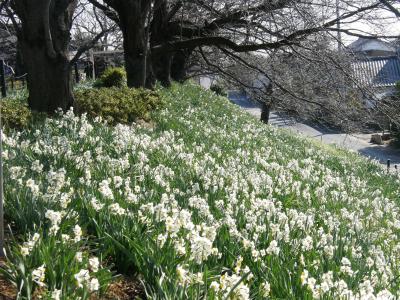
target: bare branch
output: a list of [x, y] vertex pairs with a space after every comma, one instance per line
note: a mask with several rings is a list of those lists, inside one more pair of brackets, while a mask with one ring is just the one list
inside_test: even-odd
[[115, 29], [116, 28], [109, 28], [102, 31], [98, 34], [90, 41], [81, 46], [77, 51], [77, 52], [73, 58], [71, 59], [70, 64], [71, 66], [75, 64], [79, 59], [82, 55], [83, 53], [89, 50], [94, 47], [99, 40], [105, 35]]

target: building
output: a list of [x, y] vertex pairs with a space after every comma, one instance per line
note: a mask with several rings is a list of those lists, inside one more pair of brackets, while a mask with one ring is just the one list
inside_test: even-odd
[[370, 58], [377, 57], [382, 57], [397, 56], [397, 47], [387, 42], [377, 39], [360, 38], [348, 46], [347, 46], [346, 50], [360, 59]]
[[[379, 100], [393, 96], [396, 92], [395, 87], [397, 82], [400, 82], [400, 63], [399, 50], [396, 45], [377, 39], [370, 39], [360, 38], [348, 46], [347, 51], [355, 57], [355, 61], [352, 64], [352, 68], [354, 72], [354, 78], [360, 86], [371, 88], [374, 92], [374, 99]], [[368, 104], [370, 101], [366, 100]]]
[[396, 83], [400, 81], [400, 60], [398, 56], [388, 56], [386, 57], [369, 57], [362, 59], [357, 60], [353, 65], [353, 68], [355, 76], [361, 84], [377, 88], [387, 88], [394, 87]]

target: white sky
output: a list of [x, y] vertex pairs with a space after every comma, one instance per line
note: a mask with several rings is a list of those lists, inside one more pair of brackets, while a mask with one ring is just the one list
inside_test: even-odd
[[[355, 29], [363, 31], [359, 33], [371, 33], [380, 35], [393, 36], [400, 36], [400, 19], [395, 16], [393, 12], [383, 10], [379, 12], [378, 11], [376, 17], [372, 17], [368, 22], [357, 22], [353, 24], [349, 25], [343, 25], [342, 28], [350, 28]], [[357, 39], [357, 37], [347, 35], [343, 34], [342, 36], [344, 44], [348, 45], [349, 44]], [[397, 5], [396, 8], [400, 9], [400, 5]]]

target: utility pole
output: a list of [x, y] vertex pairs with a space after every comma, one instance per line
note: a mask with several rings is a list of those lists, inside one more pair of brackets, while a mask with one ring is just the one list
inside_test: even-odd
[[340, 0], [336, 0], [336, 7], [337, 25], [337, 34], [338, 48], [338, 52], [341, 52], [342, 50], [342, 35], [340, 29], [341, 31], [341, 24], [339, 19], [340, 17]]

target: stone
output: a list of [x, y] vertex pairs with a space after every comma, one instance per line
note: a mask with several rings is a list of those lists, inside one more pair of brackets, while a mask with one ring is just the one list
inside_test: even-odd
[[382, 145], [383, 143], [382, 136], [379, 134], [373, 134], [371, 137], [371, 143], [378, 144], [378, 145]]

